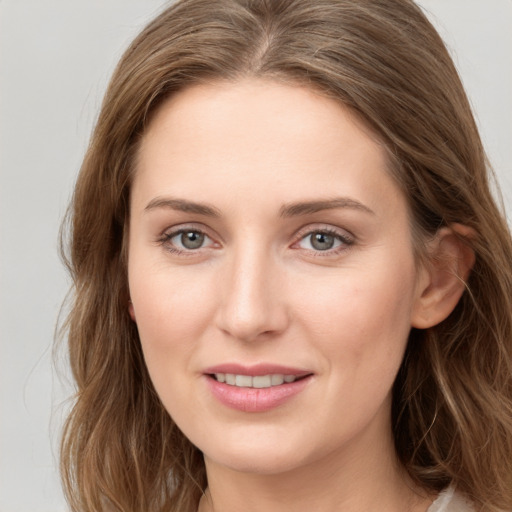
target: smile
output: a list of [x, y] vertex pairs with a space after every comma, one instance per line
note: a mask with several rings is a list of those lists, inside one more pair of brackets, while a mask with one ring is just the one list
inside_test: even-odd
[[256, 388], [260, 389], [283, 385], [283, 383], [292, 383], [301, 377], [295, 375], [273, 374], [255, 376], [227, 373], [215, 373], [213, 376], [218, 382], [227, 384], [233, 386], [247, 388]]
[[314, 372], [301, 368], [269, 363], [262, 363], [254, 365], [245, 365], [234, 363], [224, 363], [204, 369], [202, 373], [206, 384], [212, 395], [224, 406], [246, 413], [262, 413], [283, 406], [297, 396], [303, 393], [313, 382]]

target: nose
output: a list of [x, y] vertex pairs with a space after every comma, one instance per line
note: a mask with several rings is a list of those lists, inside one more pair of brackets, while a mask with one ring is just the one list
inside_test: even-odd
[[217, 313], [217, 327], [234, 339], [247, 342], [256, 340], [273, 338], [285, 331], [289, 323], [289, 315], [287, 306], [286, 295], [283, 288], [283, 275], [278, 265], [267, 251], [261, 249], [248, 247], [244, 250], [237, 251], [226, 263], [225, 270], [222, 274], [219, 292], [219, 305]]

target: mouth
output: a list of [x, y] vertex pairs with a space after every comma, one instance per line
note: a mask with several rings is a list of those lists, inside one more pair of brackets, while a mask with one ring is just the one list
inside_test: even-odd
[[[260, 413], [267, 412], [282, 406], [307, 389], [312, 381], [313, 373], [297, 371], [293, 373], [289, 369], [284, 373], [279, 373], [282, 369], [259, 368], [252, 371], [237, 369], [232, 368], [223, 368], [223, 373], [219, 367], [212, 371], [208, 371], [205, 375], [208, 386], [212, 394], [219, 402], [228, 407], [246, 413]], [[237, 373], [231, 373], [234, 369]]]
[[246, 365], [235, 363], [224, 363], [206, 368], [203, 373], [211, 393], [218, 401], [229, 408], [248, 413], [260, 413], [267, 412], [293, 402], [293, 398], [309, 389], [315, 373], [299, 367], [284, 366], [279, 364], [265, 363]]
[[208, 375], [218, 382], [237, 387], [244, 388], [252, 388], [261, 389], [270, 388], [283, 385], [284, 384], [290, 384], [294, 382], [305, 378], [311, 374], [304, 375], [282, 374], [277, 373], [275, 374], [260, 375], [254, 376], [241, 374], [225, 373], [214, 373]]

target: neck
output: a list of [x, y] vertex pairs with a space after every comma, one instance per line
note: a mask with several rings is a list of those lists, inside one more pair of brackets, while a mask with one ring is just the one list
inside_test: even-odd
[[237, 471], [205, 458], [209, 487], [200, 503], [199, 512], [275, 512], [304, 512], [314, 510], [326, 512], [425, 512], [432, 501], [432, 496], [414, 486], [396, 459], [392, 438], [390, 434], [386, 442], [377, 443], [361, 452], [352, 445], [350, 450], [332, 452], [309, 463], [280, 473], [264, 474]]

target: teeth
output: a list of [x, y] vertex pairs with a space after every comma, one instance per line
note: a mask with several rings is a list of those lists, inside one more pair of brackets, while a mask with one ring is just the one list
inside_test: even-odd
[[235, 378], [235, 385], [238, 387], [252, 387], [252, 378], [251, 376], [241, 375], [236, 375]]
[[256, 388], [268, 388], [274, 386], [278, 386], [284, 383], [293, 383], [297, 378], [295, 375], [271, 374], [273, 375], [256, 376], [240, 375], [232, 374], [216, 373], [214, 378], [219, 382], [239, 387]]
[[271, 384], [274, 386], [283, 384], [284, 380], [284, 375], [278, 374], [276, 374], [271, 376]]
[[256, 376], [252, 378], [252, 387], [257, 388], [267, 388], [271, 386], [271, 378], [270, 374], [265, 376]]

